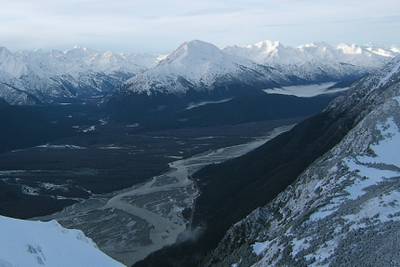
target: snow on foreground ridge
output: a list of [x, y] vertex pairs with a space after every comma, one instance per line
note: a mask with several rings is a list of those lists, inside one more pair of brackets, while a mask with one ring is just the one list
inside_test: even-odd
[[45, 222], [21, 220], [0, 216], [0, 267], [12, 267], [16, 266], [21, 267], [47, 266], [68, 267], [72, 266], [77, 267], [120, 267], [125, 266], [114, 260], [99, 250], [94, 242], [83, 234], [80, 230], [65, 229], [55, 221]]

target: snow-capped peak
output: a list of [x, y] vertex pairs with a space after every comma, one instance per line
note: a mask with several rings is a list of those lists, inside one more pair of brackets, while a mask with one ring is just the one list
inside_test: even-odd
[[189, 89], [178, 81], [182, 78], [192, 85], [201, 85], [208, 88], [216, 79], [228, 74], [238, 73], [241, 69], [241, 66], [252, 65], [253, 63], [246, 59], [227, 54], [216, 46], [206, 42], [198, 40], [182, 43], [176, 50], [171, 53], [155, 67], [135, 77], [128, 81], [128, 87], [134, 91], [148, 93], [152, 90], [167, 90], [170, 92], [183, 92]]
[[213, 44], [198, 40], [193, 40], [193, 41], [182, 43], [177, 49], [167, 56], [164, 60], [160, 62], [160, 65], [171, 64], [179, 65], [192, 64], [202, 64], [208, 62], [219, 61], [227, 59], [225, 54], [217, 47]]

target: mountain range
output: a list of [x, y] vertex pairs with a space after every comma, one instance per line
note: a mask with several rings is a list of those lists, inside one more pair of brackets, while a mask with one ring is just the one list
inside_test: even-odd
[[3, 46], [0, 50], [0, 97], [4, 99], [11, 104], [33, 104], [69, 101], [81, 98], [98, 96], [113, 91], [129, 78], [142, 71], [156, 64], [157, 60], [157, 56], [142, 54], [126, 54], [107, 52], [100, 52], [85, 48], [77, 47], [64, 51], [55, 50], [47, 51], [42, 50], [28, 51], [20, 51], [13, 53]]
[[239, 93], [247, 93], [252, 90], [271, 88], [288, 85], [318, 83], [329, 81], [352, 81], [382, 66], [396, 55], [400, 53], [400, 49], [394, 47], [388, 48], [372, 46], [363, 46], [342, 44], [337, 46], [332, 46], [322, 43], [316, 43], [295, 47], [285, 46], [278, 42], [266, 41], [247, 46], [232, 46], [221, 49], [212, 44], [197, 40], [184, 43], [167, 56], [140, 54], [127, 54], [97, 51], [79, 47], [64, 51], [54, 50], [49, 51], [41, 50], [12, 52], [6, 48], [0, 48], [0, 97], [12, 104], [31, 104], [82, 101], [93, 98], [102, 98], [106, 95], [121, 94], [125, 95], [150, 94], [196, 95], [196, 98], [219, 98]]
[[126, 89], [133, 92], [150, 94], [155, 92], [182, 93], [192, 90], [203, 91], [213, 91], [213, 89], [222, 87], [226, 90], [233, 85], [243, 85], [254, 88], [269, 88], [277, 86], [305, 83], [317, 83], [327, 81], [337, 81], [358, 78], [372, 70], [383, 66], [389, 60], [399, 53], [397, 48], [386, 49], [343, 44], [335, 47], [322, 43], [305, 45], [296, 48], [283, 46], [278, 42], [267, 41], [244, 47], [228, 47], [220, 49], [214, 45], [201, 41], [195, 40], [183, 44], [153, 68], [131, 79], [126, 82]]

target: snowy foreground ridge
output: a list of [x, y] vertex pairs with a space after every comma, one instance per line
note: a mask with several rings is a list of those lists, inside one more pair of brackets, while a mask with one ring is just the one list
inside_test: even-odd
[[101, 252], [93, 241], [85, 236], [81, 231], [66, 229], [55, 221], [45, 222], [21, 220], [0, 216], [0, 267], [33, 267], [37, 266], [78, 267], [121, 267], [123, 265]]

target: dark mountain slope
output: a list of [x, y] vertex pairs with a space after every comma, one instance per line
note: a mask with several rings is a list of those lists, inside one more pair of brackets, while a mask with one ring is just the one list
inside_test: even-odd
[[329, 113], [322, 113], [301, 123], [290, 131], [279, 136], [258, 149], [240, 158], [215, 166], [210, 166], [198, 172], [195, 177], [202, 192], [196, 203], [196, 209], [194, 215], [194, 225], [206, 225], [205, 233], [202, 238], [206, 245], [214, 245], [216, 241], [222, 238], [221, 233], [225, 232], [233, 223], [242, 218], [255, 208], [268, 202], [289, 185], [308, 165], [335, 145], [347, 133], [353, 122], [353, 118], [339, 117], [331, 117]]
[[[247, 94], [235, 95], [226, 95], [210, 98], [206, 101], [204, 97], [169, 95], [134, 95], [126, 96], [122, 95], [111, 100], [106, 106], [107, 110], [112, 114], [112, 118], [116, 121], [128, 123], [139, 123], [142, 127], [151, 129], [172, 128], [197, 127], [236, 124], [254, 121], [281, 119], [309, 116], [320, 112], [336, 95], [325, 95], [309, 98], [303, 98], [287, 95], [267, 94], [261, 91]], [[215, 101], [220, 103], [211, 103]]]

